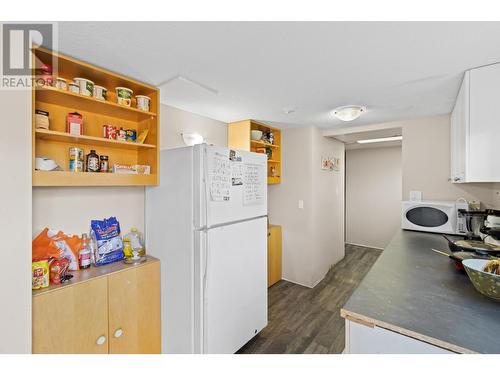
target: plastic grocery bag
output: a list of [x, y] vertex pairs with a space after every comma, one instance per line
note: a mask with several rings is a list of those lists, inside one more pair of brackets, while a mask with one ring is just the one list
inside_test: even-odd
[[111, 217], [103, 220], [92, 220], [90, 233], [91, 243], [91, 250], [93, 257], [94, 265], [99, 266], [121, 260], [124, 258], [123, 247], [123, 242], [120, 236], [120, 226], [118, 221], [115, 217]]
[[78, 260], [78, 254], [81, 244], [81, 239], [77, 236], [69, 236], [60, 231], [57, 232], [46, 228], [32, 241], [32, 259], [66, 258], [69, 262], [69, 270], [75, 271], [79, 269]]

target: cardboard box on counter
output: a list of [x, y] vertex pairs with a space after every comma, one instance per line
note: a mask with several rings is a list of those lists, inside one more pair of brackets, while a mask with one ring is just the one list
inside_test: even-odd
[[138, 174], [149, 175], [150, 173], [150, 166], [148, 165], [132, 165], [118, 164], [114, 164], [112, 169], [112, 173], [123, 174]]

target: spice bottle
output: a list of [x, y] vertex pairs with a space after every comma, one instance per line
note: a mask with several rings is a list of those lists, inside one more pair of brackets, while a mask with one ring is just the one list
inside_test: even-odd
[[80, 269], [85, 269], [90, 267], [91, 263], [91, 253], [89, 245], [89, 241], [87, 236], [84, 232], [84, 234], [82, 234], [82, 243], [79, 252], [79, 265]]
[[100, 158], [100, 171], [106, 173], [108, 172], [109, 168], [108, 156], [106, 155], [101, 155]]
[[91, 152], [87, 155], [86, 160], [86, 171], [89, 172], [99, 172], [100, 168], [99, 156], [97, 154], [95, 150], [91, 150]]

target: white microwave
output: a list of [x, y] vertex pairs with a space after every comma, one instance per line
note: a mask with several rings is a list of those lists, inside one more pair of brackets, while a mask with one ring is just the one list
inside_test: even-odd
[[463, 209], [468, 210], [468, 204], [464, 202], [432, 201], [402, 201], [402, 229], [428, 232], [463, 235], [467, 232], [465, 218], [459, 214], [458, 210]]

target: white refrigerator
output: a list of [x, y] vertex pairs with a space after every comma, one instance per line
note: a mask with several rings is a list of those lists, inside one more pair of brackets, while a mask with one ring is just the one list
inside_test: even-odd
[[206, 145], [161, 151], [160, 174], [160, 186], [146, 188], [145, 212], [146, 216], [146, 251], [161, 260], [162, 318], [162, 353], [234, 353], [267, 325], [267, 159], [265, 155]]

